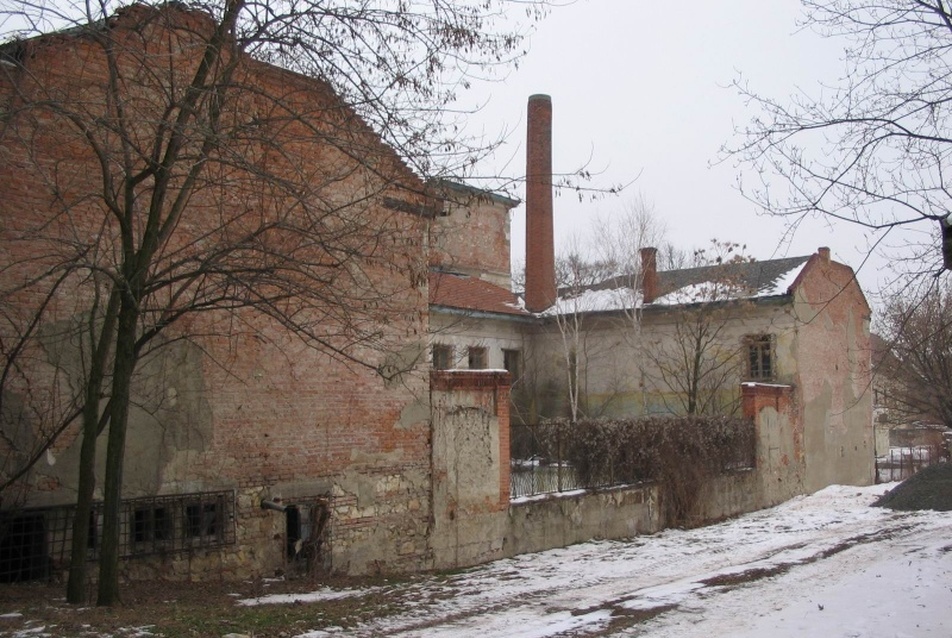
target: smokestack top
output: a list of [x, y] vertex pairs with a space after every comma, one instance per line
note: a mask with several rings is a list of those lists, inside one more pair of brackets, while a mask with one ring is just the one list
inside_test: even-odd
[[540, 101], [546, 101], [551, 103], [551, 96], [547, 94], [534, 94], [529, 96], [528, 100], [529, 102]]

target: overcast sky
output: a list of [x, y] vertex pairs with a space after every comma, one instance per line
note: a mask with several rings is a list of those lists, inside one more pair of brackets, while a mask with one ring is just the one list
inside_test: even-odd
[[[758, 207], [743, 198], [736, 187], [740, 169], [730, 160], [717, 164], [721, 146], [732, 141], [735, 126], [746, 123], [753, 114], [730, 84], [741, 75], [758, 93], [782, 98], [798, 91], [815, 92], [820, 81], [834, 82], [843, 69], [839, 58], [843, 43], [824, 39], [812, 31], [799, 28], [801, 8], [798, 0], [727, 0], [679, 3], [606, 0], [579, 0], [572, 5], [554, 8], [531, 35], [528, 57], [502, 82], [484, 85], [464, 97], [466, 106], [489, 102], [470, 124], [491, 136], [506, 126], [511, 132], [507, 145], [479, 170], [484, 174], [502, 171], [521, 174], [524, 166], [525, 113], [527, 97], [535, 92], [552, 95], [554, 171], [570, 171], [591, 158], [590, 170], [602, 172], [596, 181], [605, 184], [633, 182], [622, 195], [580, 204], [574, 193], [555, 198], [557, 246], [589, 224], [594, 216], [615, 214], [641, 195], [667, 223], [670, 241], [685, 250], [706, 245], [711, 238], [747, 244], [749, 253], [759, 259], [810, 254], [820, 246], [830, 246], [834, 258], [858, 269], [867, 251], [867, 238], [859, 227], [841, 226], [833, 229], [821, 220], [800, 229], [792, 240], [783, 244], [784, 222], [758, 213]], [[513, 220], [514, 260], [521, 263], [524, 251], [524, 207], [518, 207]], [[880, 261], [862, 268], [859, 279], [872, 297], [882, 280]], [[513, 195], [523, 199], [521, 187]]]

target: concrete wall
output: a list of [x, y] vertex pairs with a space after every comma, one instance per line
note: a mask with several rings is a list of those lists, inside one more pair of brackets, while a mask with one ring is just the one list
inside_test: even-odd
[[597, 539], [623, 539], [659, 531], [661, 527], [657, 485], [647, 485], [632, 487], [622, 487], [593, 492], [563, 494], [549, 498], [529, 499], [513, 503], [509, 509], [507, 534], [504, 547], [504, 555], [509, 556], [561, 547]]
[[[716, 477], [702, 487], [692, 524], [700, 525], [775, 505], [803, 493], [804, 458], [802, 432], [796, 421], [797, 412], [795, 391], [791, 386], [756, 384], [746, 384], [742, 391], [744, 415], [754, 419], [757, 439], [756, 468], [732, 472]], [[504, 550], [506, 556], [554, 548], [595, 539], [621, 539], [658, 531], [663, 527], [660, 499], [664, 490], [656, 484], [520, 499], [509, 507], [509, 524]]]
[[[774, 382], [795, 387], [793, 420], [801, 425], [804, 460], [803, 489], [809, 493], [831, 484], [869, 484], [873, 479], [874, 440], [872, 425], [872, 395], [870, 377], [869, 307], [849, 267], [830, 261], [827, 251], [821, 251], [810, 259], [795, 286], [795, 295], [734, 304], [720, 310], [713, 327], [718, 331], [711, 352], [722, 358], [736, 356], [732, 364], [723, 367], [731, 373], [718, 383], [726, 406], [740, 399], [736, 390], [745, 375], [744, 340], [747, 335], [770, 334], [774, 341]], [[678, 326], [691, 320], [690, 310], [647, 306], [636, 329], [626, 317], [609, 313], [582, 316], [577, 347], [581, 414], [587, 416], [623, 416], [684, 411], [677, 392], [663, 381], [656, 352], [684, 342]], [[549, 319], [532, 334], [528, 370], [540, 417], [568, 415], [567, 364], [565, 354], [567, 346], [554, 319]]]
[[[665, 359], [661, 353], [673, 349], [684, 340], [681, 332], [692, 319], [691, 314], [679, 308], [647, 307], [636, 327], [626, 315], [609, 313], [580, 317], [577, 357], [581, 410], [584, 415], [617, 417], [684, 412], [678, 393], [663, 381], [660, 366], [677, 369], [677, 364]], [[722, 403], [739, 405], [739, 387], [746, 369], [744, 340], [747, 335], [770, 334], [775, 337], [776, 353], [775, 370], [777, 383], [794, 383], [797, 367], [794, 347], [797, 331], [792, 305], [780, 303], [741, 303], [720, 309], [710, 323], [717, 332], [715, 341], [704, 353], [710, 360], [732, 358], [731, 362], [720, 369], [727, 372], [710, 390], [722, 395]], [[564, 340], [558, 324], [554, 319], [550, 319], [533, 334], [528, 368], [531, 372], [540, 402], [540, 417], [566, 416], [567, 412], [567, 380], [565, 352], [573, 342]]]

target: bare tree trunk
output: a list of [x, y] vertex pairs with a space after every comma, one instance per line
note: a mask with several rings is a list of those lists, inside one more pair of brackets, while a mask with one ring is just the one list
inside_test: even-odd
[[[83, 426], [76, 508], [73, 521], [69, 576], [67, 586], [67, 602], [74, 604], [83, 604], [86, 600], [87, 557], [89, 542], [89, 532], [95, 481], [96, 444], [100, 430], [100, 401], [107, 362], [115, 330], [119, 296], [114, 290], [109, 299], [99, 341], [94, 346], [83, 412]], [[94, 325], [97, 318], [93, 315], [89, 322]]]
[[105, 470], [102, 543], [100, 553], [100, 567], [98, 587], [97, 605], [113, 605], [119, 603], [118, 568], [119, 563], [122, 475], [130, 401], [131, 381], [136, 361], [136, 329], [138, 318], [138, 304], [134, 295], [127, 290], [124, 294], [118, 319], [115, 361]]

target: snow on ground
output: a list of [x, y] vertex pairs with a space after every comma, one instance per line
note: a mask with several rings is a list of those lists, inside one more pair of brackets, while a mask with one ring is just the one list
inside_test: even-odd
[[717, 525], [688, 531], [672, 530], [623, 542], [595, 542], [499, 561], [450, 576], [436, 577], [406, 585], [393, 592], [405, 611], [355, 628], [317, 627], [299, 638], [350, 636], [524, 638], [568, 636], [641, 636], [649, 638], [732, 636], [906, 637], [952, 635], [952, 513], [894, 511], [868, 506], [887, 486], [861, 488], [834, 486], [810, 496]]

